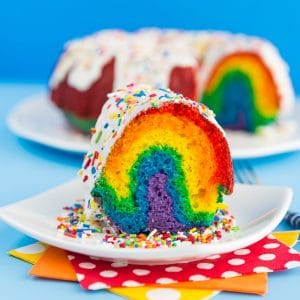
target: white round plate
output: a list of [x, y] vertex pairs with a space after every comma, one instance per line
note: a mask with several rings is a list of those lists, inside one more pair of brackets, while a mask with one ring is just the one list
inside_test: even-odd
[[[49, 100], [46, 94], [39, 94], [26, 99], [15, 106], [7, 118], [8, 125], [12, 132], [23, 138], [62, 150], [80, 153], [86, 153], [89, 148], [89, 137], [73, 129], [66, 120], [62, 112], [53, 105]], [[241, 132], [233, 132], [227, 131], [227, 136], [231, 152], [233, 159], [253, 158], [266, 156], [283, 153], [291, 151], [300, 150], [300, 113], [300, 100], [296, 105], [293, 114], [280, 125], [271, 127], [261, 135], [254, 135]]]
[[16, 105], [7, 117], [7, 123], [12, 132], [21, 137], [41, 144], [62, 150], [78, 153], [86, 153], [88, 150], [90, 141], [90, 137], [79, 132], [72, 128], [68, 123], [64, 115], [48, 98], [46, 94], [38, 94], [23, 100]]
[[45, 243], [71, 251], [93, 256], [112, 261], [125, 261], [136, 264], [164, 264], [178, 262], [186, 262], [200, 259], [211, 255], [229, 252], [252, 244], [266, 236], [277, 226], [284, 216], [290, 204], [292, 197], [292, 192], [290, 188], [247, 185], [236, 185], [234, 193], [230, 196], [225, 197], [225, 202], [229, 205], [231, 213], [235, 215], [240, 231], [226, 234], [220, 240], [210, 244], [188, 245], [171, 248], [157, 248], [153, 249], [133, 248], [112, 248], [103, 243], [84, 243], [78, 239], [58, 236], [56, 229], [56, 217], [61, 215], [62, 207], [74, 204], [75, 200], [83, 197], [83, 184], [77, 179], [70, 182], [28, 199], [0, 208], [0, 219], [24, 233]]

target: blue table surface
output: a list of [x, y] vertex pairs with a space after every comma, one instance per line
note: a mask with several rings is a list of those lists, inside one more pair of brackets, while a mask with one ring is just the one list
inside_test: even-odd
[[[82, 156], [56, 150], [33, 143], [14, 136], [8, 129], [5, 122], [6, 116], [16, 103], [26, 97], [46, 90], [46, 86], [35, 84], [0, 83], [0, 164], [1, 168], [0, 175], [0, 206], [18, 201], [41, 192], [73, 178], [81, 166]], [[70, 299], [74, 300], [79, 299], [123, 299], [118, 296], [105, 291], [89, 292], [82, 290], [78, 284], [74, 283], [34, 278], [27, 274], [30, 268], [29, 264], [9, 256], [5, 252], [31, 243], [35, 241], [0, 221], [0, 293], [10, 299], [19, 299], [23, 297], [30, 300], [39, 299]], [[270, 157], [250, 160], [253, 167], [264, 184], [288, 186], [294, 189], [294, 198], [290, 209], [300, 211], [300, 152], [294, 152]], [[285, 272], [270, 274], [269, 279], [269, 291], [264, 299], [292, 299], [299, 293], [300, 267]], [[255, 299], [260, 297], [222, 292], [214, 298], [219, 299]], [[277, 230], [292, 230], [284, 221], [278, 226]], [[296, 248], [300, 249], [299, 242]]]

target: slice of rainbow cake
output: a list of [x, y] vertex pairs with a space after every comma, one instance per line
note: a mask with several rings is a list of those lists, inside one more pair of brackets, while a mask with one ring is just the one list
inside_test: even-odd
[[86, 186], [87, 194], [85, 212], [101, 208], [109, 223], [119, 232], [124, 232], [129, 234], [146, 233], [155, 230], [162, 232], [171, 232], [186, 231], [196, 228], [204, 228], [218, 223], [216, 219], [216, 212], [222, 208], [223, 195], [233, 193], [233, 177], [232, 164], [228, 145], [223, 131], [217, 123], [212, 112], [204, 105], [188, 99], [169, 90], [131, 84], [125, 88], [109, 94], [109, 99], [105, 104], [94, 129], [90, 150], [85, 157], [80, 174]]

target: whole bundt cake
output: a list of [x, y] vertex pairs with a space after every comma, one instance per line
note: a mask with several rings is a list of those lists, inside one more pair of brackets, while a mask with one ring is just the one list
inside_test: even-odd
[[244, 130], [250, 132], [255, 132], [261, 127], [276, 122], [283, 112], [290, 111], [294, 98], [293, 91], [287, 66], [274, 46], [265, 40], [249, 36], [219, 32], [145, 29], [130, 33], [118, 30], [104, 30], [84, 38], [68, 42], [54, 70], [50, 80], [50, 97], [55, 104], [62, 109], [71, 124], [83, 131], [87, 132], [93, 127], [105, 101], [107, 94], [131, 82], [149, 84], [158, 87], [167, 87], [193, 100], [203, 102], [215, 111], [218, 122], [225, 128]]

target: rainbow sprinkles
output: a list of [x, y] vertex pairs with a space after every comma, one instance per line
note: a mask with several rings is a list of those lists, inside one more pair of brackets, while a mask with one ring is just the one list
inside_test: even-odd
[[100, 206], [98, 211], [94, 210], [93, 214], [87, 217], [84, 212], [84, 199], [76, 201], [73, 206], [65, 207], [63, 209], [62, 215], [57, 218], [58, 225], [57, 228], [59, 235], [79, 240], [82, 242], [92, 243], [106, 246], [112, 248], [167, 248], [210, 243], [215, 242], [221, 239], [224, 233], [235, 232], [239, 230], [234, 217], [227, 208], [220, 209], [215, 215], [213, 224], [208, 227], [198, 228], [194, 227], [188, 231], [172, 233], [164, 231], [160, 232], [155, 229], [147, 234], [146, 233], [132, 234], [120, 233], [116, 234], [111, 227], [107, 226], [106, 219], [102, 213]]

